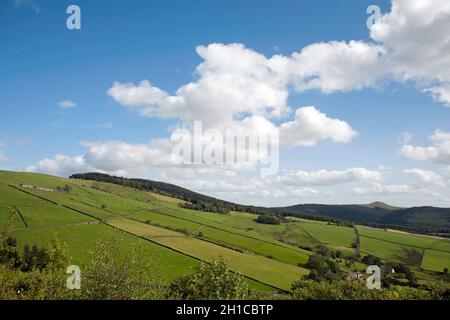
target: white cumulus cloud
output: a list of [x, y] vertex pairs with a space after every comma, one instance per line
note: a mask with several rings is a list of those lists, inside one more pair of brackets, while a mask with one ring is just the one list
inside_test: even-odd
[[431, 140], [431, 145], [426, 147], [409, 145], [405, 145], [401, 148], [401, 152], [404, 156], [414, 160], [427, 161], [431, 161], [437, 163], [446, 164], [450, 164], [450, 132], [446, 132], [438, 129], [429, 137], [430, 142]]
[[370, 187], [368, 188], [364, 188], [358, 187], [353, 189], [354, 193], [359, 195], [372, 194], [386, 195], [395, 194], [407, 194], [411, 193], [414, 189], [411, 186], [407, 185], [383, 185], [379, 183], [372, 183]]
[[280, 127], [281, 144], [290, 147], [301, 146], [311, 146], [316, 144], [318, 140], [330, 139], [334, 142], [347, 143], [357, 136], [357, 132], [346, 122], [341, 120], [328, 117], [326, 114], [322, 113], [313, 106], [299, 108], [296, 112], [294, 121], [287, 122], [283, 123]]
[[46, 173], [61, 176], [68, 176], [74, 173], [92, 171], [96, 169], [89, 164], [85, 157], [81, 156], [71, 157], [66, 155], [58, 154], [53, 158], [49, 158], [38, 161], [36, 164], [29, 166], [25, 169], [25, 171]]
[[298, 170], [284, 171], [278, 177], [274, 178], [279, 182], [286, 185], [305, 185], [309, 186], [320, 185], [334, 185], [346, 183], [365, 181], [378, 181], [382, 179], [382, 175], [379, 171], [364, 169], [366, 168], [350, 168], [345, 170], [329, 170], [307, 171]]
[[432, 171], [419, 169], [409, 169], [403, 171], [406, 175], [410, 176], [418, 180], [427, 184], [430, 184], [442, 187], [445, 187], [447, 184], [444, 178], [436, 173]]

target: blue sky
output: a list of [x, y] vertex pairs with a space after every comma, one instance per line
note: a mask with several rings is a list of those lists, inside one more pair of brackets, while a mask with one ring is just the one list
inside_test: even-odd
[[[61, 175], [93, 169], [113, 173], [163, 180], [226, 199], [253, 204], [278, 205], [308, 202], [344, 203], [362, 203], [379, 200], [402, 206], [427, 205], [450, 206], [450, 107], [450, 53], [448, 47], [436, 45], [449, 42], [448, 36], [437, 33], [434, 28], [449, 27], [449, 9], [444, 0], [429, 0], [434, 10], [415, 8], [414, 1], [394, 0], [397, 10], [391, 10], [391, 1], [372, 0], [306, 1], [100, 1], [0, 0], [0, 169], [26, 170]], [[207, 76], [195, 70], [205, 59], [223, 58], [226, 52], [247, 54], [249, 49], [249, 60], [256, 53], [269, 59], [278, 54], [293, 63], [287, 70], [298, 68], [297, 74], [287, 76], [281, 89], [290, 92], [286, 103], [292, 110], [283, 117], [266, 119], [276, 127], [295, 120], [295, 111], [306, 106], [314, 106], [314, 112], [323, 114], [331, 121], [343, 121], [358, 135], [347, 134], [339, 140], [340, 132], [327, 132], [326, 126], [314, 129], [321, 132], [308, 147], [301, 138], [289, 143], [295, 147], [282, 148], [279, 175], [264, 180], [255, 172], [231, 170], [222, 178], [220, 168], [190, 168], [185, 171], [167, 164], [133, 162], [137, 157], [162, 154], [154, 142], [169, 139], [174, 127], [188, 124], [193, 115], [207, 123], [222, 89], [218, 87], [218, 95], [198, 93], [211, 100], [196, 113], [167, 114], [161, 101], [154, 104], [162, 111], [154, 116], [143, 116], [145, 101], [136, 101], [128, 87], [120, 87], [120, 94], [107, 93], [117, 84], [132, 84], [134, 88], [141, 88], [140, 81], [146, 80], [169, 95], [176, 96], [176, 90], [186, 84], [199, 82]], [[71, 3], [81, 7], [82, 30], [68, 30], [66, 9]], [[372, 4], [378, 5], [385, 16], [378, 29], [368, 30], [366, 8]], [[314, 49], [319, 66], [309, 66], [310, 61], [301, 55], [297, 60], [292, 54], [321, 43], [328, 45]], [[397, 17], [407, 17], [407, 26], [397, 27], [391, 22]], [[351, 56], [359, 49], [351, 46], [350, 41], [357, 41], [367, 51]], [[205, 46], [207, 58], [196, 51], [197, 46]], [[428, 52], [435, 52], [436, 63], [429, 63]], [[318, 75], [319, 82], [308, 87], [307, 81]], [[356, 74], [361, 74], [361, 86], [352, 81]], [[63, 108], [64, 101], [73, 101], [73, 108]], [[222, 63], [227, 72], [234, 72], [227, 61]], [[365, 57], [380, 48], [386, 52]], [[427, 23], [422, 23], [422, 16], [415, 16], [420, 9]], [[306, 135], [301, 126], [292, 128]], [[416, 39], [408, 30], [418, 30]], [[242, 44], [229, 51], [230, 44]], [[244, 182], [249, 188], [235, 188]], [[254, 109], [247, 114], [260, 116]], [[421, 45], [429, 32], [430, 40]], [[222, 44], [216, 51], [212, 44]], [[187, 103], [186, 108], [198, 107]]]

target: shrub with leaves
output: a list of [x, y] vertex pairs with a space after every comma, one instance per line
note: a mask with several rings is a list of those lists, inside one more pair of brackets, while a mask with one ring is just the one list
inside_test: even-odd
[[301, 280], [293, 283], [291, 290], [293, 299], [300, 300], [425, 300], [438, 298], [437, 295], [433, 295], [430, 291], [422, 290], [414, 288], [397, 286], [390, 289], [370, 290], [364, 284], [345, 281], [326, 281], [318, 282], [310, 280]]
[[201, 263], [197, 271], [192, 275], [176, 280], [169, 286], [167, 296], [171, 299], [196, 300], [234, 300], [245, 299], [249, 293], [249, 289], [243, 277], [242, 276], [232, 272], [224, 260], [220, 259], [209, 264], [205, 262]]
[[41, 268], [35, 264], [25, 271], [10, 264], [0, 264], [0, 299], [23, 300], [46, 300], [69, 299], [74, 297], [74, 292], [69, 291], [66, 287], [66, 277], [67, 279], [66, 269], [69, 264], [69, 259], [65, 245], [61, 243], [56, 237], [50, 241], [46, 248], [39, 249], [39, 251], [45, 253], [46, 259], [46, 264]]
[[95, 251], [91, 253], [91, 262], [88, 268], [82, 275], [82, 292], [83, 298], [93, 300], [118, 300], [153, 299], [158, 297], [158, 286], [154, 280], [156, 276], [155, 265], [144, 260], [143, 255], [139, 247], [133, 246], [126, 254], [122, 247], [122, 240], [117, 234], [113, 234], [112, 236], [98, 242]]

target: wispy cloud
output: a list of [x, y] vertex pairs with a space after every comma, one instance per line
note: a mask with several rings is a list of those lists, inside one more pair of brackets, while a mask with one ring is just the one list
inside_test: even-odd
[[407, 132], [403, 132], [400, 136], [398, 140], [398, 143], [402, 145], [406, 145], [406, 144], [410, 143], [410, 142], [413, 138], [414, 137], [411, 133]]
[[84, 126], [86, 127], [84, 128], [91, 129], [112, 129], [113, 125], [113, 123], [111, 122], [105, 122], [103, 123], [99, 123], [91, 125]]
[[71, 100], [64, 100], [59, 102], [58, 101], [58, 106], [62, 109], [69, 109], [74, 108], [76, 107], [76, 103]]
[[9, 161], [8, 157], [6, 155], [5, 156], [1, 150], [0, 151], [0, 163], [5, 163]]
[[16, 8], [23, 7], [31, 8], [33, 10], [35, 14], [39, 14], [41, 12], [41, 8], [38, 3], [34, 0], [14, 0], [14, 5]]

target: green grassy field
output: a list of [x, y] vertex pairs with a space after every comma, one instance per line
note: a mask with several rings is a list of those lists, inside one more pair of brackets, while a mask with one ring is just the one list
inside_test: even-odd
[[124, 218], [120, 219], [118, 218], [107, 222], [111, 225], [128, 232], [151, 240], [157, 243], [174, 249], [191, 256], [208, 261], [224, 258], [230, 266], [232, 270], [254, 279], [284, 290], [289, 290], [292, 282], [300, 278], [304, 275], [308, 274], [308, 270], [249, 253], [243, 253], [214, 244], [184, 235], [173, 231], [144, 224]]
[[450, 253], [432, 250], [427, 249], [425, 251], [421, 267], [426, 270], [441, 272], [442, 272], [444, 268], [450, 269]]
[[437, 240], [436, 238], [409, 234], [392, 231], [387, 231], [370, 228], [364, 227], [358, 227], [359, 232], [363, 236], [369, 237], [382, 240], [389, 242], [411, 246], [421, 248], [427, 248], [434, 244]]
[[401, 244], [393, 243], [388, 242], [367, 237], [361, 236], [361, 251], [364, 253], [370, 254], [378, 257], [386, 261], [390, 261], [401, 262], [412, 266], [416, 265], [420, 265], [423, 249], [419, 249], [414, 247], [409, 247]]
[[298, 222], [303, 230], [312, 237], [321, 243], [325, 244], [340, 245], [345, 247], [349, 247], [356, 240], [356, 236], [354, 231], [352, 228], [332, 225], [322, 222], [302, 220]]
[[438, 250], [448, 252], [446, 253], [450, 253], [450, 241], [448, 240], [437, 240], [428, 247], [431, 249]]
[[[239, 229], [234, 228], [224, 223], [226, 220], [219, 223], [211, 219], [196, 215], [191, 212], [187, 212], [181, 211], [175, 208], [158, 208], [156, 209], [139, 213], [130, 217], [130, 218], [147, 223], [172, 229], [184, 229], [189, 233], [197, 236], [229, 247], [236, 248], [256, 253], [265, 256], [270, 256], [279, 261], [294, 264], [294, 265], [306, 263], [311, 252], [280, 242], [276, 241], [272, 238], [256, 233], [252, 234]], [[254, 246], [259, 243], [264, 245]]]
[[26, 226], [23, 222], [18, 213], [14, 213], [12, 208], [8, 207], [0, 207], [0, 226], [4, 225], [9, 222], [10, 223], [12, 228], [16, 228], [17, 229], [22, 228], [26, 228]]
[[[21, 182], [11, 186], [4, 184], [0, 185], [2, 193], [2, 212], [1, 221], [6, 222], [11, 213], [8, 206], [15, 206], [22, 212], [24, 217], [29, 224], [30, 230], [22, 230], [23, 225], [16, 215], [13, 220], [14, 236], [18, 238], [20, 244], [31, 242], [41, 244], [46, 244], [55, 233], [63, 241], [67, 243], [70, 251], [76, 262], [86, 263], [90, 252], [95, 246], [96, 241], [107, 234], [106, 229], [113, 229], [98, 222], [107, 220], [112, 224], [124, 217], [147, 219], [146, 214], [163, 218], [159, 222], [170, 228], [186, 228], [188, 224], [200, 228], [201, 224], [157, 214], [147, 210], [160, 208], [162, 201], [147, 193], [127, 188], [119, 188], [105, 184], [95, 185], [95, 189], [90, 189], [83, 181], [67, 180], [45, 176], [42, 183], [32, 174], [19, 174], [13, 182]], [[139, 238], [140, 234], [124, 233], [129, 241], [145, 242], [152, 245], [148, 252], [156, 251], [151, 257], [162, 257], [162, 265], [171, 267], [164, 268], [164, 278], [172, 279], [181, 275], [192, 272], [199, 259], [203, 259], [202, 252], [220, 252], [227, 256], [231, 254], [232, 260], [236, 260], [236, 254], [243, 254], [225, 247], [236, 245], [245, 247], [252, 245], [258, 241], [207, 227], [205, 231], [211, 241], [223, 243], [224, 247], [209, 242], [196, 239], [197, 255], [192, 255], [187, 252], [175, 252], [179, 249], [176, 244], [172, 243], [160, 245]], [[290, 281], [284, 281], [282, 276], [277, 284], [265, 274], [264, 266], [278, 263], [289, 270], [289, 274], [294, 277], [304, 275], [306, 270], [259, 256], [251, 254], [244, 254], [251, 257], [249, 264], [261, 268], [262, 272], [258, 274], [257, 270], [252, 270], [251, 275], [246, 274], [245, 263], [233, 262], [238, 266], [235, 271], [250, 277], [254, 274], [256, 281], [248, 279], [252, 287], [262, 289], [270, 288], [264, 283], [283, 289], [289, 289]], [[73, 187], [68, 194], [21, 187], [21, 183], [50, 189], [67, 183]], [[171, 260], [173, 255], [195, 261], [195, 265], [186, 268], [186, 264]], [[252, 259], [264, 259], [268, 263], [259, 261], [255, 264]], [[163, 228], [156, 228], [164, 233], [170, 231]], [[177, 201], [170, 201], [168, 206], [173, 205]], [[288, 268], [293, 268], [300, 273], [293, 272]], [[146, 224], [135, 222], [146, 228]], [[7, 179], [2, 175], [2, 182]], [[125, 199], [121, 197], [130, 197], [133, 199]], [[281, 269], [277, 264], [276, 269]]]
[[[223, 214], [191, 210], [179, 207], [180, 200], [143, 191], [111, 184], [80, 180], [72, 180], [31, 173], [15, 173], [0, 171], [0, 227], [6, 224], [15, 207], [18, 211], [11, 218], [13, 233], [21, 245], [28, 243], [46, 244], [55, 234], [68, 245], [70, 253], [75, 263], [86, 264], [97, 241], [115, 230], [124, 238], [124, 251], [134, 243], [144, 246], [145, 258], [162, 264], [161, 277], [166, 281], [191, 273], [201, 260], [210, 261], [221, 256], [227, 260], [233, 270], [244, 275], [253, 288], [266, 290], [272, 287], [288, 290], [292, 281], [299, 279], [310, 271], [298, 266], [306, 264], [313, 248], [321, 244], [350, 256], [355, 253], [352, 243], [356, 240], [355, 229], [322, 222], [293, 218], [287, 223], [279, 225], [265, 225], [256, 222], [257, 215], [238, 212]], [[427, 272], [424, 276], [431, 277], [449, 267], [450, 257], [450, 240], [358, 226], [361, 242], [361, 253], [374, 255], [386, 261], [402, 262], [414, 268], [420, 276], [423, 269]], [[68, 185], [72, 188], [68, 194], [22, 187], [23, 184], [46, 188], [53, 188]], [[365, 269], [363, 264], [355, 264], [352, 268]]]
[[395, 231], [387, 231], [359, 226], [358, 229], [361, 236], [361, 250], [381, 258], [388, 261], [398, 261], [413, 266], [420, 266], [422, 270], [431, 271], [442, 272], [444, 268], [449, 267], [450, 261], [450, 240], [433, 237], [416, 235]]

